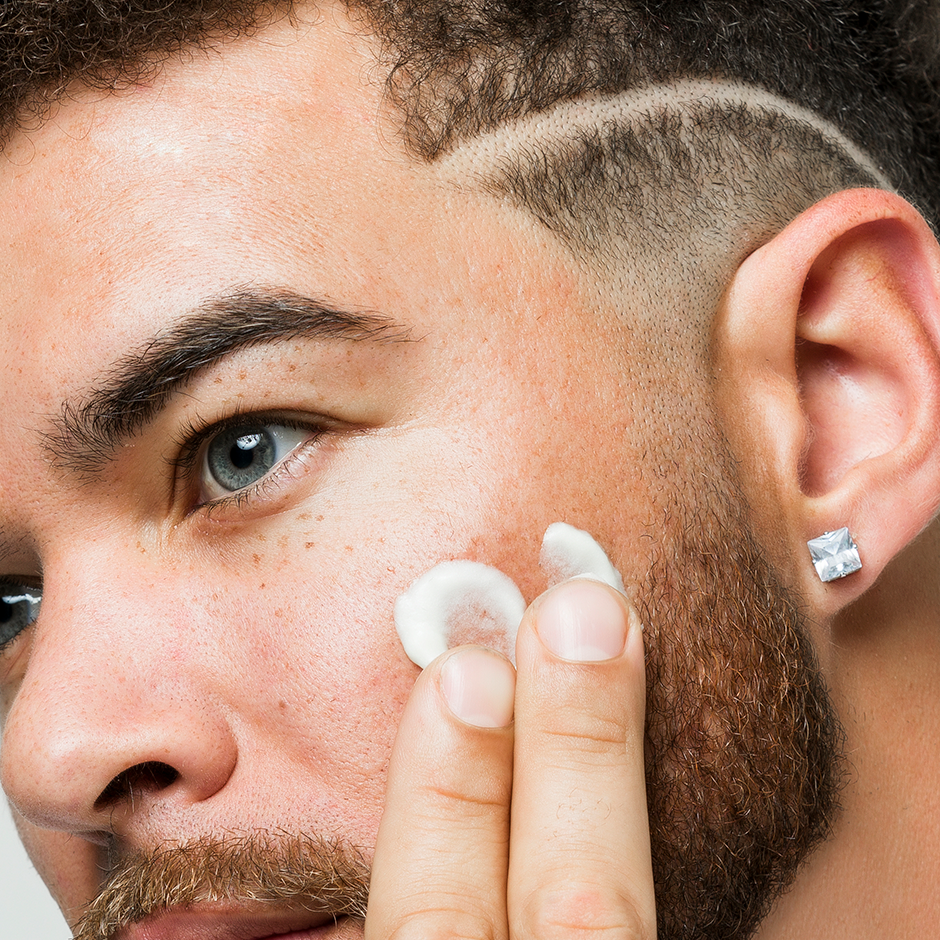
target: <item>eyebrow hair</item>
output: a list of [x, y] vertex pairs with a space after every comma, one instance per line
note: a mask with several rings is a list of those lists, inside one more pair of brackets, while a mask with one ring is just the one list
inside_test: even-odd
[[99, 472], [122, 444], [151, 421], [172, 397], [202, 372], [240, 349], [299, 338], [336, 342], [365, 342], [373, 344], [412, 342], [409, 329], [391, 318], [372, 312], [341, 310], [291, 291], [241, 288], [206, 301], [177, 323], [148, 342], [142, 349], [117, 361], [82, 399], [65, 402], [43, 439], [47, 452], [58, 467], [92, 477]]

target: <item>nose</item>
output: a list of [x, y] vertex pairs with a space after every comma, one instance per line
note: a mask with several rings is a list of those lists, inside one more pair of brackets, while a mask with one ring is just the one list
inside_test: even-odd
[[105, 832], [138, 844], [173, 838], [188, 813], [220, 792], [231, 778], [238, 750], [205, 644], [194, 641], [193, 625], [158, 585], [134, 584], [133, 574], [108, 596], [98, 591], [95, 603], [68, 603], [75, 593], [47, 590], [29, 651], [28, 665], [7, 716], [0, 753], [0, 772], [4, 790], [19, 812], [35, 826], [97, 837]]

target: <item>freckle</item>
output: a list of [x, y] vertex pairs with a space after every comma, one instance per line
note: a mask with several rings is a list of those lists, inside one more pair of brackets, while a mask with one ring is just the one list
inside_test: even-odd
[[283, 616], [283, 610], [281, 609], [275, 609], [274, 614], [275, 618], [282, 618]]
[[310, 514], [305, 512], [300, 514], [299, 513], [298, 520], [302, 521], [306, 521], [310, 519]]
[[288, 369], [289, 372], [295, 372], [297, 368], [296, 364], [291, 364]]
[[287, 709], [287, 704], [285, 701], [281, 700], [280, 702], [279, 700], [279, 709], [283, 711]]
[[345, 547], [345, 551], [349, 552], [353, 552], [353, 546], [349, 545], [348, 545], [346, 546]]
[[215, 384], [222, 384], [223, 380], [222, 377], [218, 376], [214, 379]]
[[324, 516], [322, 515], [317, 516], [317, 522], [321, 522], [324, 520]]
[[267, 537], [263, 534], [259, 534], [255, 537], [258, 541], [265, 542]]
[[259, 587], [259, 589], [263, 590], [264, 589], [266, 588], [266, 584], [265, 583], [261, 583]]
[[261, 556], [257, 554], [253, 554], [252, 556], [254, 564], [257, 566], [259, 565], [261, 560]]
[[247, 370], [244, 369], [239, 371], [238, 376], [239, 381], [244, 381], [247, 377]]
[[146, 554], [146, 550], [144, 546], [138, 541], [136, 546], [140, 553], [142, 554]]
[[309, 550], [315, 547], [315, 543], [313, 542], [306, 542], [305, 545], [305, 549]]

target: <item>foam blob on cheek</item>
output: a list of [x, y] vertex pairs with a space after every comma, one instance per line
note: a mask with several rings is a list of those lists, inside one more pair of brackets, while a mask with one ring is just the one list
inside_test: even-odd
[[[490, 629], [496, 628], [505, 638], [507, 655], [513, 660], [516, 636], [526, 605], [520, 590], [509, 577], [497, 569], [481, 563], [463, 560], [442, 562], [417, 579], [396, 601], [394, 615], [397, 632], [407, 655], [421, 669], [450, 647], [450, 639], [457, 629], [479, 629], [479, 620], [484, 619]], [[594, 578], [623, 592], [623, 580], [601, 547], [587, 532], [561, 522], [550, 525], [544, 536], [539, 563], [547, 571], [550, 586], [573, 577]]]
[[406, 653], [413, 662], [423, 668], [448, 649], [451, 634], [456, 627], [485, 617], [505, 635], [509, 654], [514, 650], [516, 634], [526, 607], [525, 600], [515, 583], [501, 571], [485, 564], [464, 560], [440, 563], [420, 577], [397, 599], [394, 610], [396, 628]]

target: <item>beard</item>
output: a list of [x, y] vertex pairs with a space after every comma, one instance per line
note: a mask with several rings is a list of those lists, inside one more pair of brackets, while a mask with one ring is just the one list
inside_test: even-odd
[[749, 523], [750, 512], [728, 472], [708, 479], [731, 481], [712, 489], [708, 503], [676, 515], [642, 585], [638, 605], [646, 629], [647, 671], [646, 775], [659, 939], [664, 940], [740, 940], [752, 936], [777, 897], [791, 885], [804, 859], [831, 833], [843, 777], [843, 735], [796, 601], [779, 582], [758, 547]]
[[[797, 605], [775, 577], [750, 530], [748, 508], [732, 483], [713, 487], [708, 502], [681, 509], [679, 493], [673, 494], [671, 518], [637, 594], [647, 650], [646, 774], [659, 940], [742, 940], [752, 935], [776, 898], [792, 883], [804, 858], [830, 833], [841, 783], [841, 733]], [[241, 900], [364, 917], [368, 898], [369, 870], [358, 847], [313, 836], [280, 832], [208, 838], [121, 859], [80, 922], [74, 940], [107, 940], [121, 928], [169, 908], [206, 901]], [[728, 472], [708, 478], [733, 480]]]

